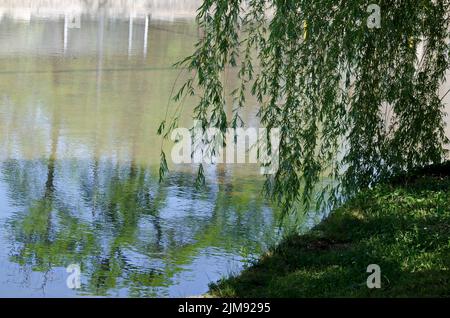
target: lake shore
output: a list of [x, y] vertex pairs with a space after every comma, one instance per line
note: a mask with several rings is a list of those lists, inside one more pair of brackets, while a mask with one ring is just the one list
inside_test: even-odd
[[[442, 165], [427, 167], [393, 179], [359, 195], [331, 213], [329, 217], [305, 235], [290, 236], [238, 276], [226, 278], [210, 286], [210, 295], [217, 297], [407, 297], [442, 297], [450, 295], [450, 161]], [[371, 272], [366, 271], [370, 264], [378, 265], [381, 272], [381, 288], [368, 288], [367, 282]]]

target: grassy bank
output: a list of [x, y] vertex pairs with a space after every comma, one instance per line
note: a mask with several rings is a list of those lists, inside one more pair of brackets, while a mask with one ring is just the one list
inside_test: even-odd
[[[289, 237], [261, 259], [238, 276], [227, 278], [211, 286], [210, 292], [213, 296], [224, 297], [405, 297], [450, 296], [450, 164], [417, 170], [409, 175], [398, 177], [387, 183], [365, 192], [331, 213], [329, 217], [306, 235]], [[381, 289], [369, 289], [366, 284], [369, 275], [366, 271], [369, 264], [378, 264], [381, 269]]]

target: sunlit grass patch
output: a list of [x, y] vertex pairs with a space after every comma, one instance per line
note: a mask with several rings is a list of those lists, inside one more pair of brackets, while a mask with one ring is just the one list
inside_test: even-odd
[[[450, 296], [450, 175], [439, 172], [435, 166], [431, 174], [426, 171], [420, 176], [418, 171], [414, 176], [393, 179], [392, 183], [385, 183], [364, 192], [331, 213], [329, 217], [305, 235], [293, 235], [287, 238], [257, 263], [238, 276], [224, 279], [217, 283], [211, 285], [211, 293], [216, 296], [227, 297], [409, 297]], [[369, 275], [366, 271], [368, 264], [378, 264], [381, 269], [381, 289], [368, 289], [366, 282]]]

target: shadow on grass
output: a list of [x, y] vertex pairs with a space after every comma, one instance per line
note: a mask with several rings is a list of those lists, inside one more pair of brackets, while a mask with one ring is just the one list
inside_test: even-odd
[[[402, 180], [397, 178], [394, 183], [385, 183], [372, 190], [363, 193], [332, 213], [327, 219], [305, 235], [288, 237], [281, 244], [265, 255], [256, 263], [238, 276], [224, 279], [211, 286], [211, 294], [220, 297], [372, 297], [439, 297], [450, 296], [450, 173], [450, 169], [438, 174], [435, 166], [422, 176], [406, 177]], [[380, 289], [369, 289], [366, 282], [369, 275], [366, 270], [369, 264], [378, 264], [381, 269], [382, 285]]]

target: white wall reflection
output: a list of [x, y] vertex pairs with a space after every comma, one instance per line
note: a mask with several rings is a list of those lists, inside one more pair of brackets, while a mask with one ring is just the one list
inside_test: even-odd
[[7, 17], [28, 22], [34, 18], [57, 18], [63, 15], [97, 15], [100, 11], [114, 18], [128, 18], [132, 15], [152, 15], [154, 19], [167, 19], [172, 20], [178, 18], [194, 17], [197, 9], [201, 5], [202, 0], [0, 0], [0, 18]]

